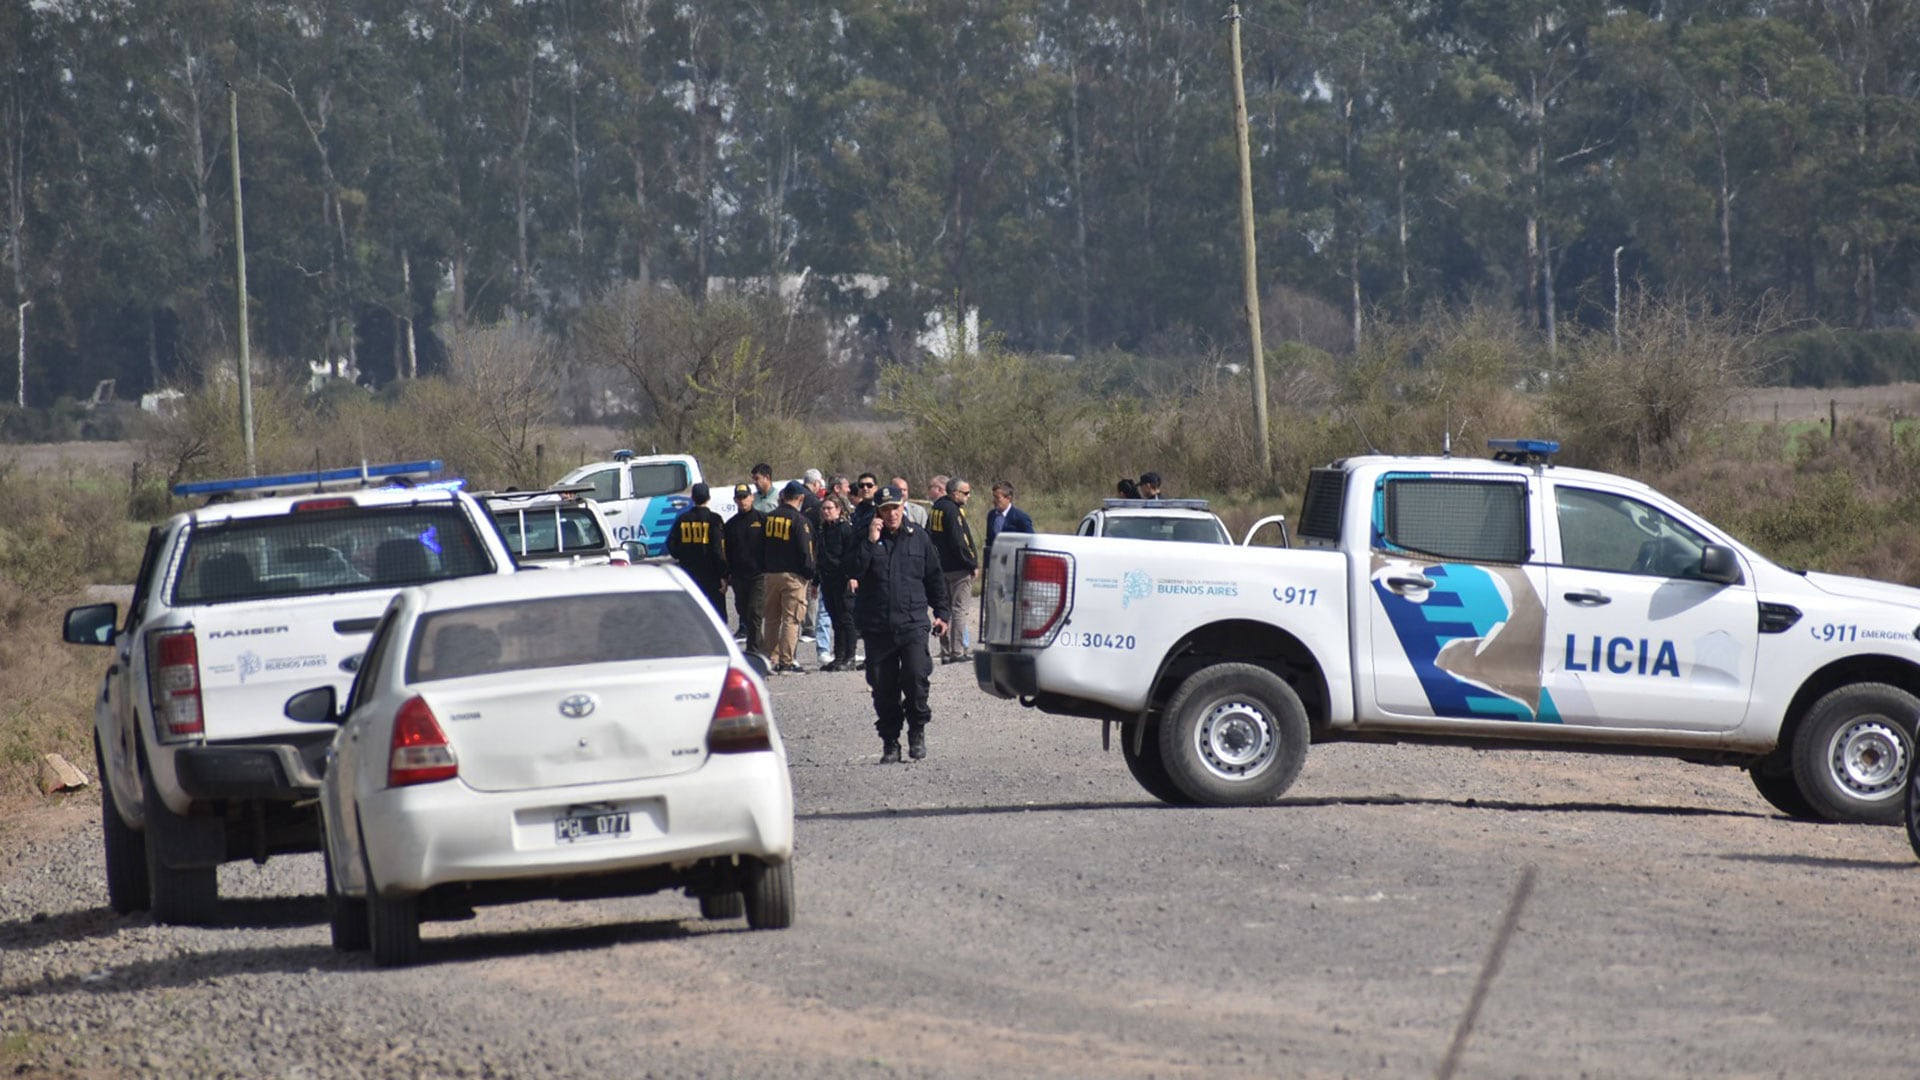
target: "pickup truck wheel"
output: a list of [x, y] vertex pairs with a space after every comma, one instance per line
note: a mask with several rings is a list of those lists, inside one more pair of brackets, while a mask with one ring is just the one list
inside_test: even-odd
[[1906, 828], [1910, 845], [1918, 858], [1920, 856], [1920, 786], [1916, 786], [1916, 780], [1920, 778], [1914, 770], [1910, 770], [1904, 798]]
[[420, 942], [420, 924], [418, 899], [415, 895], [390, 900], [379, 894], [363, 844], [362, 855], [370, 943], [375, 964], [380, 967], [408, 966], [417, 962]]
[[745, 914], [745, 900], [743, 895], [738, 891], [706, 895], [699, 897], [700, 911], [703, 918], [713, 920], [737, 918]]
[[173, 868], [165, 863], [163, 838], [179, 819], [164, 803], [150, 774], [146, 773], [143, 757], [142, 764], [145, 863], [147, 864], [151, 913], [155, 923], [177, 925], [205, 925], [214, 921], [218, 908], [217, 867]]
[[1793, 773], [1813, 812], [1826, 820], [1888, 824], [1902, 821], [1904, 785], [1913, 755], [1915, 718], [1920, 714], [1920, 698], [1888, 684], [1865, 683], [1841, 687], [1826, 694], [1813, 705], [1794, 738]]
[[1759, 794], [1770, 804], [1792, 819], [1815, 821], [1824, 819], [1815, 812], [1803, 793], [1791, 769], [1780, 771], [1770, 771], [1765, 765], [1758, 765], [1749, 769], [1750, 776]]
[[746, 885], [743, 895], [745, 913], [749, 927], [753, 929], [785, 929], [792, 925], [795, 912], [795, 903], [791, 861], [773, 864], [749, 859], [742, 868], [745, 873]]
[[[1149, 727], [1143, 736], [1139, 729], [1146, 721], [1134, 719], [1122, 723], [1120, 735], [1122, 754], [1130, 774], [1148, 794], [1158, 800], [1171, 805], [1193, 805], [1194, 801], [1173, 784], [1163, 759], [1157, 730]], [[1140, 743], [1139, 751], [1135, 751], [1136, 738]]]
[[96, 766], [100, 784], [103, 841], [109, 906], [115, 913], [124, 914], [147, 909], [150, 903], [149, 878], [143, 837], [123, 821], [116, 806], [111, 780], [105, 767], [103, 754], [96, 741]]
[[330, 927], [331, 945], [338, 952], [361, 952], [370, 948], [371, 940], [367, 904], [365, 900], [348, 897], [340, 893], [336, 886], [330, 848], [323, 839], [322, 850], [325, 881], [325, 895]]
[[1198, 804], [1218, 806], [1262, 804], [1277, 798], [1292, 784], [1303, 764], [1310, 734], [1304, 707], [1291, 687], [1270, 671], [1250, 664], [1222, 663], [1195, 672], [1183, 682], [1168, 704], [1159, 731], [1161, 756], [1173, 786]]

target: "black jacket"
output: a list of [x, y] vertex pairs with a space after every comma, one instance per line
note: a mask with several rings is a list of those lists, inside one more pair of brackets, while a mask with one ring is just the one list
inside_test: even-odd
[[667, 552], [691, 575], [701, 581], [713, 581], [726, 577], [728, 570], [723, 532], [724, 524], [718, 513], [703, 505], [690, 508], [677, 519], [667, 539]]
[[853, 577], [851, 570], [855, 549], [863, 538], [856, 534], [851, 524], [844, 517], [836, 521], [823, 523], [819, 535], [819, 575], [823, 580], [844, 581]]
[[858, 535], [850, 570], [859, 583], [856, 595], [856, 623], [863, 634], [896, 636], [925, 635], [932, 629], [928, 609], [942, 620], [950, 619], [950, 606], [937, 551], [927, 531], [904, 519], [897, 532], [870, 543], [865, 534]]
[[763, 572], [795, 574], [810, 580], [815, 575], [814, 547], [811, 524], [797, 508], [784, 504], [767, 516], [764, 526], [764, 547]]
[[927, 529], [931, 533], [938, 551], [942, 570], [948, 572], [972, 571], [978, 567], [978, 557], [964, 508], [950, 496], [944, 496], [933, 504], [930, 511]]
[[757, 510], [750, 509], [738, 513], [726, 523], [724, 531], [730, 577], [737, 581], [749, 581], [762, 575], [764, 523], [767, 515]]

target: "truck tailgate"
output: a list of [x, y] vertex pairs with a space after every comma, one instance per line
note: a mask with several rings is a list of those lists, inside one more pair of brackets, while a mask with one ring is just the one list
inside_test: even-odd
[[207, 740], [222, 740], [266, 736], [284, 732], [312, 733], [313, 726], [289, 720], [282, 714], [286, 699], [301, 690], [331, 684], [343, 699], [354, 676], [343, 663], [364, 651], [375, 624], [390, 600], [390, 592], [378, 591], [202, 606], [179, 613], [191, 617], [200, 666], [201, 704]]

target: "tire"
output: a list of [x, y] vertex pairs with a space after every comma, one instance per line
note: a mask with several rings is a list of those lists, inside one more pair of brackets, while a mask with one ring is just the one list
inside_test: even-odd
[[741, 892], [732, 892], [701, 896], [699, 900], [701, 916], [706, 919], [715, 920], [738, 918], [745, 913], [745, 898]]
[[173, 925], [206, 925], [214, 921], [218, 912], [217, 867], [174, 868], [165, 864], [161, 837], [180, 819], [164, 803], [150, 774], [146, 770], [143, 757], [142, 765], [145, 861], [147, 865], [151, 914], [155, 923]]
[[1815, 821], [1826, 820], [1815, 812], [1800, 788], [1792, 771], [1771, 771], [1763, 764], [1750, 768], [1749, 773], [1757, 791], [1767, 802], [1790, 818], [1796, 820]]
[[1793, 774], [1813, 813], [1825, 820], [1885, 824], [1899, 824], [1904, 814], [1904, 785], [1913, 755], [1915, 718], [1920, 712], [1920, 698], [1889, 684], [1865, 683], [1839, 687], [1821, 698], [1809, 709], [1794, 738]]
[[118, 811], [110, 778], [104, 764], [104, 756], [96, 741], [96, 766], [100, 784], [103, 841], [109, 908], [120, 915], [148, 909], [150, 905], [150, 890], [144, 838], [124, 822]]
[[1162, 756], [1157, 729], [1149, 727], [1145, 732], [1138, 752], [1134, 750], [1136, 737], [1145, 720], [1135, 719], [1121, 723], [1120, 739], [1123, 758], [1130, 773], [1143, 790], [1156, 799], [1169, 805], [1184, 806], [1192, 805], [1194, 801], [1174, 785], [1166, 769]]
[[1160, 754], [1172, 785], [1198, 805], [1233, 806], [1266, 804], [1284, 793], [1296, 778], [1306, 755], [1310, 734], [1304, 707], [1291, 687], [1272, 672], [1250, 664], [1220, 663], [1200, 670], [1188, 677], [1174, 694], [1159, 725]]
[[414, 896], [392, 899], [382, 897], [378, 891], [363, 845], [361, 852], [366, 890], [366, 905], [370, 943], [375, 964], [380, 967], [396, 967], [413, 965], [418, 960], [420, 940], [420, 926], [418, 898]]
[[1905, 807], [1905, 821], [1909, 842], [1917, 857], [1920, 857], [1920, 787], [1916, 787], [1916, 780], [1920, 775], [1914, 770], [1910, 770], [1904, 801]]
[[743, 892], [744, 909], [749, 927], [756, 930], [789, 928], [794, 921], [795, 907], [791, 860], [774, 865], [752, 859], [743, 866], [747, 885]]
[[362, 952], [370, 949], [371, 941], [368, 907], [366, 900], [344, 896], [337, 890], [330, 848], [323, 839], [322, 853], [325, 878], [325, 894], [333, 949], [342, 952]]

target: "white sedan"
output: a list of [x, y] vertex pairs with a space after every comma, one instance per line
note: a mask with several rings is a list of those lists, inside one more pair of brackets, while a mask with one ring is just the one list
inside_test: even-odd
[[447, 582], [400, 592], [379, 622], [346, 703], [336, 707], [332, 687], [310, 689], [286, 702], [290, 718], [341, 726], [329, 752], [321, 802], [333, 944], [341, 950], [369, 949], [382, 967], [416, 960], [422, 919], [469, 917], [474, 906], [543, 898], [609, 897], [683, 889], [709, 918], [745, 917], [753, 928], [784, 928], [793, 921], [793, 803], [786, 754], [771, 712], [762, 659], [743, 656], [688, 578], [675, 567], [645, 566]]

